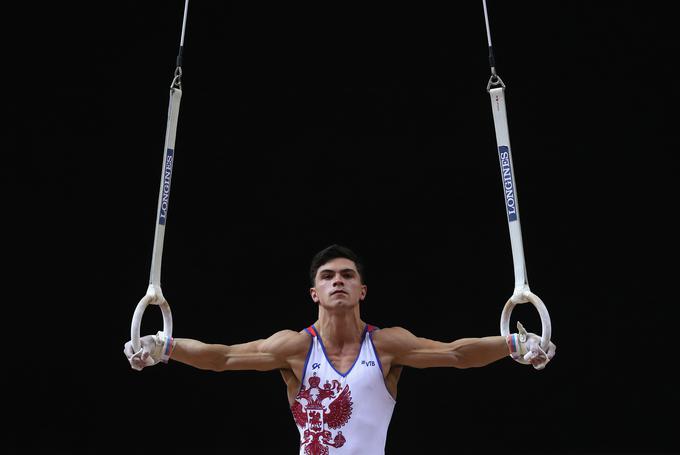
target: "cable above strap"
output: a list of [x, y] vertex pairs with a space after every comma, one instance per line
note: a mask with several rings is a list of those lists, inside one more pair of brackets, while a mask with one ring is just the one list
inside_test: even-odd
[[491, 37], [487, 7], [486, 0], [483, 0], [483, 5], [486, 29], [487, 38], [488, 44], [488, 49], [489, 63], [491, 72], [491, 76], [487, 85], [487, 91], [490, 91], [491, 88], [500, 87], [505, 88], [505, 85], [501, 79], [497, 74], [495, 66], [496, 66], [492, 42]]
[[185, 37], [186, 26], [188, 11], [188, 6], [189, 0], [185, 0], [185, 4], [183, 18], [181, 35], [178, 53], [176, 60], [176, 67], [172, 83], [171, 84], [171, 88], [176, 88], [181, 89], [182, 65], [183, 50]]

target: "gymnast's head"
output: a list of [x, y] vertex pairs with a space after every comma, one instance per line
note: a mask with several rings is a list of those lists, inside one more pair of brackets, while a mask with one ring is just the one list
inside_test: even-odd
[[311, 262], [309, 274], [311, 285], [310, 293], [314, 301], [322, 305], [341, 306], [356, 305], [365, 298], [366, 292], [364, 265], [358, 255], [348, 248], [337, 244], [333, 244], [318, 252], [313, 258]]

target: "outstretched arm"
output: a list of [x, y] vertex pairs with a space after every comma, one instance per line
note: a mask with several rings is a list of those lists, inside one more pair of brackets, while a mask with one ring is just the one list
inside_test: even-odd
[[496, 361], [509, 355], [509, 349], [504, 336], [492, 336], [480, 338], [464, 338], [448, 343], [436, 341], [416, 336], [404, 328], [395, 327], [381, 330], [377, 332], [375, 337], [376, 347], [380, 353], [389, 358], [394, 366], [400, 365], [418, 368], [443, 367], [452, 367], [461, 368], [480, 367]]
[[[171, 359], [176, 360], [197, 368], [215, 371], [238, 370], [252, 370], [265, 371], [284, 368], [290, 368], [290, 359], [299, 355], [301, 351], [305, 351], [309, 343], [304, 335], [300, 339], [300, 334], [290, 330], [284, 330], [274, 334], [268, 338], [230, 346], [219, 344], [208, 344], [192, 339], [175, 339]], [[299, 343], [302, 338], [304, 344]]]
[[[208, 344], [194, 339], [178, 338], [171, 340], [166, 348], [169, 352], [169, 358], [200, 369], [216, 371], [235, 370], [255, 370], [264, 371], [283, 368], [287, 369], [291, 368], [291, 363], [304, 356], [309, 343], [308, 337], [303, 334], [288, 330], [283, 330], [266, 339], [228, 346], [221, 344]], [[139, 369], [157, 363], [161, 358], [163, 344], [158, 336], [147, 336], [140, 339], [144, 353], [140, 356], [135, 357], [130, 342], [125, 344], [125, 352], [134, 369]]]
[[[391, 365], [396, 366], [400, 365], [418, 368], [443, 367], [467, 368], [484, 366], [510, 355], [513, 349], [512, 341], [502, 336], [490, 336], [479, 338], [464, 338], [448, 343], [417, 337], [407, 330], [399, 327], [380, 330], [375, 336], [376, 347]], [[536, 366], [544, 366], [554, 355], [554, 346], [552, 342], [549, 351], [542, 357], [538, 356], [531, 362]], [[535, 334], [529, 334], [532, 342], [536, 343], [536, 339], [541, 340]]]

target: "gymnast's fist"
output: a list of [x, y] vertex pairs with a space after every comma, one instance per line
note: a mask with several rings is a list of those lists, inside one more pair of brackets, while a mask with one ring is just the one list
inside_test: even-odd
[[140, 338], [140, 343], [141, 349], [135, 353], [131, 340], [124, 344], [124, 352], [132, 368], [139, 371], [145, 367], [154, 365], [160, 362], [167, 363], [172, 346], [173, 341], [171, 337], [167, 337], [164, 333], [159, 331], [156, 335], [148, 335]]
[[543, 369], [547, 364], [555, 355], [556, 345], [550, 341], [546, 351], [540, 347], [541, 337], [535, 334], [527, 332], [521, 323], [517, 322], [518, 334], [511, 334], [508, 339], [508, 343], [510, 348], [512, 358], [517, 359], [522, 359], [530, 364], [536, 369]]

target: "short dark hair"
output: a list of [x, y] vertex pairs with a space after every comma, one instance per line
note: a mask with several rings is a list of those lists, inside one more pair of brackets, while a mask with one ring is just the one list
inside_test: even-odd
[[362, 262], [358, 255], [348, 248], [337, 244], [333, 244], [318, 252], [312, 259], [310, 269], [310, 280], [313, 287], [315, 283], [315, 279], [318, 269], [323, 265], [336, 258], [345, 258], [354, 261], [362, 283], [366, 283], [365, 276], [365, 270]]

